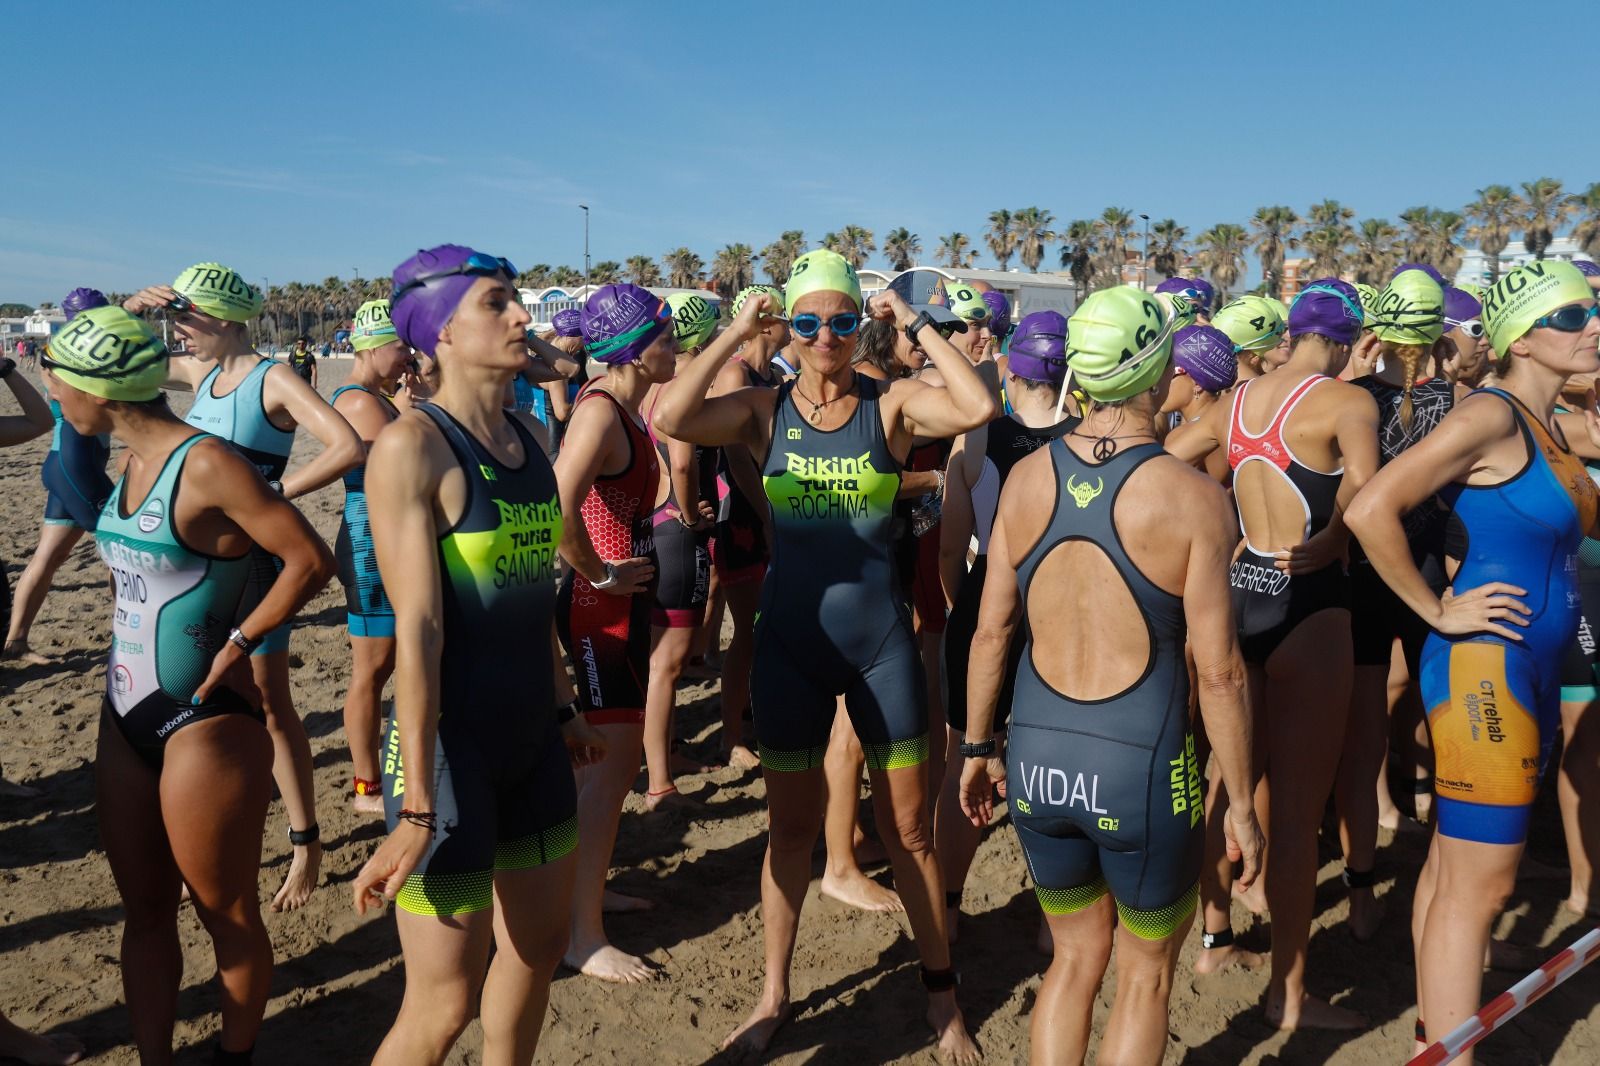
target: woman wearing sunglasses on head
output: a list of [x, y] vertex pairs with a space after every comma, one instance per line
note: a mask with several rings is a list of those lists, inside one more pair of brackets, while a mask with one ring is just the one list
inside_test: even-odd
[[1194, 310], [1196, 323], [1203, 325], [1210, 325], [1212, 306], [1215, 299], [1215, 292], [1211, 285], [1202, 278], [1186, 278], [1174, 276], [1160, 283], [1154, 291], [1159, 294], [1173, 294], [1182, 297], [1190, 303]]
[[795, 260], [785, 293], [799, 375], [775, 392], [751, 389], [706, 400], [706, 391], [725, 361], [760, 328], [760, 315], [776, 312], [765, 295], [750, 299], [732, 325], [686, 368], [656, 413], [656, 425], [670, 435], [708, 445], [742, 444], [760, 456], [776, 541], [757, 632], [752, 694], [756, 732], [768, 793], [770, 832], [762, 879], [762, 910], [766, 941], [766, 983], [757, 1008], [723, 1045], [759, 1053], [792, 1012], [788, 975], [815, 842], [825, 811], [822, 762], [840, 694], [866, 751], [874, 808], [915, 938], [931, 1003], [927, 1017], [947, 1058], [972, 1062], [978, 1056], [955, 1001], [956, 980], [945, 935], [942, 886], [927, 827], [927, 716], [923, 677], [909, 618], [895, 596], [890, 526], [903, 463], [915, 437], [949, 438], [991, 420], [998, 408], [988, 387], [960, 352], [894, 292], [883, 293], [866, 309], [875, 321], [893, 321], [929, 353], [946, 381], [941, 390], [911, 380], [880, 383], [851, 369], [863, 309], [857, 273], [841, 256], [820, 249]]
[[[171, 317], [175, 336], [185, 344], [186, 356], [172, 358], [167, 387], [189, 389], [195, 394], [185, 421], [234, 445], [284, 498], [292, 500], [328, 485], [359, 464], [364, 456], [363, 442], [351, 425], [291, 369], [256, 353], [248, 338], [247, 323], [262, 312], [263, 295], [235, 271], [216, 263], [200, 263], [184, 271], [171, 286], [149, 286], [124, 302], [124, 307], [135, 314], [164, 309]], [[316, 818], [309, 739], [293, 705], [288, 656], [290, 624], [286, 621], [269, 632], [245, 631], [275, 753], [273, 773], [288, 816], [292, 859], [285, 883], [272, 901], [273, 910], [295, 909], [305, 903], [316, 886], [321, 858], [320, 833]], [[302, 426], [323, 445], [322, 451], [291, 474], [285, 473], [296, 429]], [[252, 596], [263, 594], [276, 578], [278, 564], [269, 551], [252, 552]]]
[[[1330, 277], [1313, 282], [1299, 295], [1286, 324], [1291, 346], [1288, 362], [1270, 374], [1246, 380], [1234, 391], [1231, 403], [1214, 405], [1181, 437], [1169, 438], [1167, 449], [1192, 463], [1214, 448], [1225, 447], [1234, 473], [1233, 489], [1245, 542], [1230, 577], [1257, 732], [1255, 770], [1267, 789], [1271, 851], [1265, 870], [1265, 895], [1272, 914], [1272, 975], [1266, 999], [1267, 1019], [1278, 1028], [1356, 1028], [1365, 1024], [1359, 1016], [1308, 994], [1305, 977], [1307, 947], [1315, 905], [1318, 826], [1335, 778], [1348, 710], [1352, 663], [1348, 592], [1343, 560], [1349, 536], [1340, 514], [1377, 465], [1377, 408], [1368, 392], [1336, 379], [1363, 327], [1358, 293], [1348, 284]], [[1229, 946], [1225, 862], [1201, 879], [1206, 918], [1203, 947], [1208, 950]], [[1263, 345], [1276, 327], [1275, 302], [1247, 296], [1218, 312], [1216, 326], [1258, 331]], [[1434, 285], [1433, 322], [1441, 323], [1438, 287]]]
[[396, 703], [383, 762], [388, 836], [354, 879], [354, 903], [360, 914], [382, 899], [393, 900], [405, 965], [405, 994], [398, 1016], [374, 1057], [375, 1064], [442, 1063], [473, 1016], [481, 1018], [486, 1063], [532, 1063], [550, 988], [565, 945], [578, 830], [572, 765], [596, 759], [605, 741], [578, 717], [554, 629], [557, 549], [565, 524], [554, 472], [538, 445], [529, 418], [503, 409], [504, 391], [528, 360], [524, 332], [529, 320], [512, 283], [517, 271], [508, 262], [461, 246], [445, 245], [419, 252], [395, 269], [391, 315], [400, 341], [437, 356], [443, 381], [433, 402], [402, 415], [379, 434], [365, 472], [376, 554], [395, 616]]
[[[1554, 408], [1568, 376], [1600, 370], [1595, 294], [1571, 264], [1539, 261], [1510, 271], [1486, 294], [1483, 305], [1499, 386], [1469, 395], [1426, 438], [1384, 467], [1353, 503], [1348, 519], [1379, 576], [1432, 628], [1421, 655], [1420, 682], [1434, 742], [1437, 831], [1419, 881], [1413, 915], [1419, 994], [1419, 1039], [1437, 1040], [1478, 1009], [1482, 968], [1492, 926], [1511, 892], [1541, 771], [1559, 722], [1561, 662], [1576, 634], [1580, 605], [1575, 560], [1584, 535], [1595, 533], [1597, 491], [1573, 448], [1600, 457], [1600, 417], [1584, 412], [1582, 437], [1552, 427]], [[1461, 561], [1443, 595], [1436, 593], [1413, 560], [1402, 517], [1436, 495], [1450, 508], [1451, 556]]]
[[[145, 324], [119, 307], [99, 307], [79, 314], [53, 338], [44, 364], [51, 396], [80, 434], [109, 433], [127, 446], [128, 464], [97, 522], [96, 539], [115, 588], [114, 625], [96, 759], [97, 811], [104, 846], [126, 910], [122, 944], [123, 986], [141, 1062], [170, 1063], [182, 963], [176, 915], [184, 885], [214, 946], [222, 994], [221, 1029], [215, 1063], [248, 1064], [267, 1001], [272, 969], [272, 946], [260, 914], [257, 885], [274, 758], [249, 657], [252, 632], [266, 632], [286, 622], [333, 574], [332, 556], [300, 512], [282, 499], [237, 450], [175, 418], [160, 392], [169, 372], [167, 351]], [[253, 555], [265, 550], [281, 561], [269, 587], [252, 599]]]
[[580, 516], [563, 527], [561, 553], [567, 565], [559, 593], [557, 620], [560, 637], [574, 664], [582, 713], [608, 739], [605, 759], [579, 773], [579, 850], [566, 966], [602, 980], [631, 983], [648, 979], [654, 971], [642, 960], [611, 945], [602, 924], [605, 905], [635, 910], [648, 904], [606, 892], [605, 885], [623, 803], [638, 773], [646, 719], [656, 578], [653, 519], [660, 485], [660, 463], [639, 411], [651, 387], [673, 379], [677, 351], [671, 310], [661, 298], [631, 284], [604, 285], [590, 296], [582, 311], [583, 340], [589, 357], [608, 367], [604, 377], [591, 379], [577, 397], [556, 468], [565, 513]]

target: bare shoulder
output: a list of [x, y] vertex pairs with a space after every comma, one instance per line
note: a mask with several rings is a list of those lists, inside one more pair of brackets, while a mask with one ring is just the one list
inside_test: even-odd
[[1173, 455], [1163, 452], [1145, 463], [1131, 475], [1129, 487], [1138, 491], [1140, 500], [1149, 504], [1138, 509], [1152, 527], [1160, 527], [1173, 536], [1191, 536], [1203, 522], [1208, 529], [1218, 521], [1231, 528], [1235, 520], [1227, 491], [1207, 473]]
[[412, 469], [424, 475], [437, 475], [448, 453], [448, 446], [428, 415], [413, 407], [402, 413], [372, 444], [368, 460], [369, 466], [384, 468], [395, 466], [401, 469]]
[[237, 478], [260, 477], [259, 472], [240, 452], [222, 438], [202, 434], [207, 438], [198, 441], [192, 446], [184, 461], [183, 472], [187, 482], [197, 480], [203, 486], [231, 484]]

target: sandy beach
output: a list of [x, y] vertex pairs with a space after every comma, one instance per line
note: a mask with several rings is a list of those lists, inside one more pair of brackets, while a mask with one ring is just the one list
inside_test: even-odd
[[[59, 573], [33, 632], [33, 646], [60, 659], [53, 666], [0, 665], [0, 757], [8, 777], [43, 789], [43, 799], [0, 801], [0, 1010], [22, 1025], [73, 1032], [87, 1043], [94, 1063], [133, 1063], [117, 963], [122, 910], [95, 826], [93, 765], [110, 607], [104, 569], [86, 540]], [[759, 993], [762, 971], [758, 893], [765, 827], [764, 790], [758, 776], [721, 770], [681, 781], [703, 804], [697, 812], [644, 813], [642, 792], [629, 798], [616, 850], [615, 887], [655, 901], [654, 911], [609, 918], [614, 942], [657, 963], [660, 979], [640, 986], [608, 986], [563, 971], [554, 985], [539, 1062], [688, 1064], [717, 1062], [716, 1045], [747, 1013]], [[340, 718], [348, 665], [342, 592], [334, 581], [298, 619], [291, 650], [295, 700], [312, 738], [324, 853], [323, 884], [305, 909], [266, 916], [278, 960], [257, 1063], [366, 1063], [392, 1020], [404, 987], [393, 917], [357, 918], [349, 883], [382, 834], [381, 821], [348, 810], [349, 762]], [[1347, 911], [1335, 850], [1325, 834], [1309, 966], [1311, 989], [1369, 1017], [1370, 1029], [1357, 1034], [1275, 1033], [1261, 1017], [1266, 972], [1193, 976], [1199, 931], [1191, 932], [1174, 986], [1168, 1064], [1342, 1063], [1363, 1066], [1403, 1062], [1411, 1049], [1414, 993], [1409, 921], [1411, 891], [1427, 845], [1425, 831], [1385, 835], [1377, 869], [1389, 916], [1372, 944], [1357, 944], [1343, 927]], [[795, 963], [796, 1020], [777, 1036], [769, 1061], [786, 1065], [932, 1062], [915, 957], [903, 916], [864, 914], [818, 896], [813, 882]], [[1040, 917], [1015, 836], [1002, 819], [986, 835], [969, 881], [956, 956], [966, 1017], [991, 1063], [1026, 1062], [1030, 1011], [1046, 959], [1033, 948]], [[1587, 1065], [1600, 1061], [1600, 966], [1558, 989], [1484, 1046], [1480, 1062]], [[1535, 816], [1531, 855], [1564, 871], [1560, 879], [1524, 880], [1497, 933], [1546, 957], [1590, 928], [1563, 908], [1565, 855], [1550, 779]], [[34, 546], [44, 499], [38, 476], [47, 438], [0, 453], [0, 552], [12, 585]], [[214, 1037], [217, 1000], [209, 941], [188, 909], [179, 919], [186, 963], [178, 1026], [179, 1062], [205, 1062]], [[710, 759], [716, 751], [717, 686], [704, 683], [679, 692], [679, 730], [690, 756]], [[289, 857], [281, 805], [273, 804], [259, 889], [264, 906], [280, 884]], [[338, 526], [343, 491], [337, 484], [299, 502], [318, 530], [331, 541]], [[1266, 926], [1235, 905], [1235, 925], [1247, 946], [1266, 949]], [[321, 392], [330, 395], [351, 364], [324, 362]], [[449, 1062], [478, 1063], [475, 1023]], [[1487, 975], [1486, 999], [1522, 974]], [[316, 445], [301, 434], [293, 460], [303, 463]], [[1109, 1010], [1109, 988], [1096, 1007], [1097, 1026]]]

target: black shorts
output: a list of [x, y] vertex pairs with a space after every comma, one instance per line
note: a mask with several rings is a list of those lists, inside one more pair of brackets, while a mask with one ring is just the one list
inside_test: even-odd
[[[978, 555], [961, 587], [949, 617], [943, 648], [947, 689], [945, 701], [947, 723], [957, 731], [964, 731], [967, 724], [967, 689], [972, 642], [976, 630], [979, 606], [987, 569], [987, 555]], [[1011, 642], [1004, 676], [994, 711], [993, 728], [997, 733], [1005, 728], [1011, 711], [1017, 674], [1026, 640], [1019, 627]]]
[[1393, 641], [1399, 638], [1411, 676], [1416, 678], [1422, 647], [1430, 631], [1429, 626], [1389, 588], [1368, 561], [1352, 563], [1349, 576], [1350, 615], [1355, 665], [1389, 667]]
[[1597, 682], [1597, 666], [1600, 662], [1597, 652], [1596, 627], [1600, 627], [1600, 568], [1581, 567], [1579, 575], [1579, 588], [1582, 606], [1577, 635], [1564, 658], [1560, 678], [1562, 702], [1593, 702], [1600, 698], [1600, 686]]
[[1341, 564], [1336, 562], [1318, 571], [1293, 577], [1274, 566], [1274, 559], [1247, 548], [1230, 570], [1235, 619], [1239, 629], [1241, 650], [1246, 663], [1264, 664], [1281, 643], [1309, 616], [1327, 609], [1348, 609], [1350, 604], [1348, 582]]
[[704, 617], [704, 607], [708, 599], [711, 561], [710, 552], [710, 532], [690, 530], [675, 518], [669, 517], [654, 526], [654, 540], [658, 574], [651, 623], [656, 626], [671, 628], [692, 628], [700, 625]]

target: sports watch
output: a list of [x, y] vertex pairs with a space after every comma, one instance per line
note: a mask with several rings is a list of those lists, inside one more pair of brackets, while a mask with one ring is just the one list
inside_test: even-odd
[[928, 311], [924, 310], [920, 312], [912, 324], [904, 328], [904, 333], [913, 344], [917, 344], [916, 335], [924, 326], [937, 325], [936, 321]]
[[262, 644], [262, 638], [251, 639], [244, 634], [241, 629], [235, 627], [230, 633], [228, 637], [229, 642], [236, 646], [247, 655], [251, 655]]
[[969, 742], [963, 737], [959, 747], [959, 753], [965, 758], [979, 758], [991, 756], [996, 752], [996, 742], [993, 737], [976, 743]]

